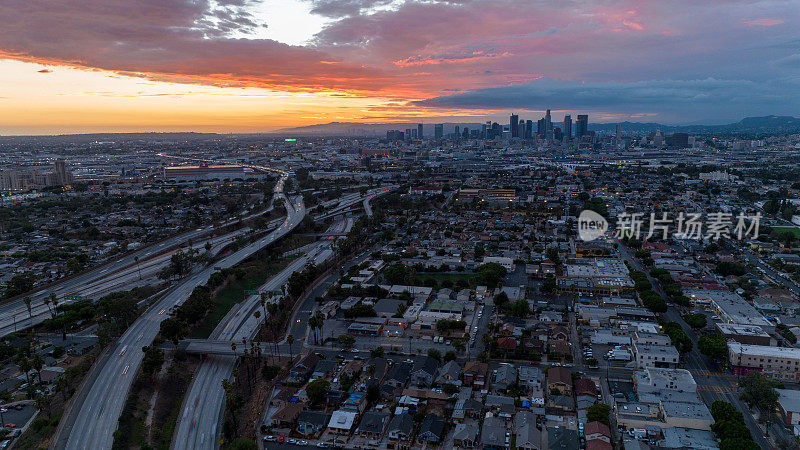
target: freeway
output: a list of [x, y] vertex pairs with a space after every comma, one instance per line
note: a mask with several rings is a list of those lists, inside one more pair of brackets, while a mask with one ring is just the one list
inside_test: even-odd
[[268, 235], [249, 244], [214, 264], [195, 273], [175, 287], [145, 312], [118, 340], [110, 354], [97, 362], [90, 376], [75, 395], [60, 424], [53, 444], [54, 448], [79, 449], [90, 449], [111, 448], [119, 417], [143, 358], [142, 347], [151, 344], [159, 330], [160, 324], [167, 316], [167, 311], [186, 300], [193, 290], [206, 282], [217, 267], [228, 268], [236, 265], [254, 253], [287, 234], [301, 222], [306, 213], [301, 196], [290, 200], [283, 192], [283, 184], [289, 173], [281, 172], [281, 178], [274, 189], [286, 205], [287, 215], [283, 225]]
[[[172, 449], [215, 449], [219, 440], [219, 430], [225, 399], [225, 394], [221, 382], [232, 377], [237, 357], [220, 355], [210, 357], [202, 363], [194, 377], [184, 400], [172, 442]], [[259, 295], [252, 295], [242, 303], [234, 314], [228, 314], [211, 335], [212, 342], [204, 345], [221, 352], [231, 351], [231, 343], [242, 345], [243, 338], [249, 341], [255, 337], [265, 317], [253, 314], [261, 308]], [[319, 264], [334, 255], [327, 241], [321, 241], [307, 249], [306, 253], [293, 261], [287, 267], [265, 283], [259, 290], [270, 291], [280, 290], [292, 274], [301, 270], [310, 263]], [[346, 226], [346, 221], [339, 221], [331, 227], [334, 231], [342, 231]], [[219, 342], [227, 342], [227, 346]]]
[[[56, 295], [60, 304], [68, 304], [75, 300], [65, 298], [68, 294], [96, 298], [107, 293], [130, 286], [142, 276], [152, 276], [167, 264], [172, 254], [181, 251], [180, 245], [193, 241], [192, 248], [202, 249], [206, 242], [211, 243], [213, 255], [238, 236], [247, 232], [245, 228], [223, 235], [204, 240], [204, 236], [234, 223], [240, 219], [230, 219], [218, 224], [180, 234], [123, 256], [31, 294], [31, 307], [29, 311], [22, 297], [0, 305], [0, 337], [4, 336], [40, 323], [50, 315], [50, 308], [44, 301], [52, 294]], [[243, 221], [273, 210], [269, 209], [252, 214], [243, 219]]]
[[337, 215], [342, 214], [358, 203], [362, 203], [368, 216], [372, 216], [372, 209], [369, 204], [370, 201], [376, 197], [383, 195], [397, 188], [399, 186], [393, 185], [385, 187], [370, 189], [364, 197], [357, 194], [349, 194], [342, 198], [338, 205], [327, 211], [324, 211], [313, 218], [316, 221], [321, 221]]

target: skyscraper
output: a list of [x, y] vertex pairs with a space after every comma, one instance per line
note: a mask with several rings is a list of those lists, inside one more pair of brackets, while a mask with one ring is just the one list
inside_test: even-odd
[[492, 139], [494, 139], [502, 137], [502, 128], [504, 128], [497, 123], [498, 122], [493, 122], [491, 128]]
[[524, 138], [529, 139], [531, 139], [533, 135], [532, 128], [532, 120], [526, 120], [525, 125], [525, 127]]
[[434, 133], [435, 140], [436, 139], [442, 139], [443, 135], [443, 124], [435, 124]]
[[424, 138], [423, 137], [423, 124], [421, 123], [420, 122], [417, 126], [417, 137], [420, 139]]
[[509, 133], [512, 138], [517, 137], [518, 137], [518, 125], [519, 119], [518, 115], [514, 114], [513, 113], [510, 117]]
[[564, 119], [563, 134], [565, 138], [570, 139], [572, 138], [572, 122], [571, 115], [565, 115]]
[[54, 172], [56, 180], [59, 185], [63, 185], [67, 184], [67, 175], [65, 161], [62, 159], [56, 159], [54, 162]]
[[576, 132], [575, 137], [580, 138], [588, 133], [588, 115], [578, 115], [576, 123]]

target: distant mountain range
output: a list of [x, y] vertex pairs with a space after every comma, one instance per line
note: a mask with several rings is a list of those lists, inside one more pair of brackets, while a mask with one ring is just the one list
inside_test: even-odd
[[[620, 126], [623, 132], [649, 132], [659, 129], [666, 133], [683, 132], [693, 134], [718, 134], [722, 133], [741, 134], [780, 133], [795, 133], [800, 132], [800, 118], [788, 116], [764, 116], [760, 117], [747, 117], [735, 123], [720, 125], [668, 125], [656, 123], [621, 122]], [[616, 123], [589, 123], [590, 130], [614, 133], [616, 129]]]
[[[735, 123], [720, 125], [668, 125], [656, 123], [621, 122], [620, 127], [623, 132], [641, 133], [654, 131], [658, 129], [666, 133], [683, 132], [693, 134], [718, 134], [722, 133], [739, 134], [782, 133], [800, 133], [800, 119], [789, 116], [764, 116], [762, 117], [749, 117]], [[322, 136], [377, 137], [385, 136], [387, 130], [396, 130], [415, 129], [418, 123], [380, 123], [376, 124], [349, 122], [331, 122], [326, 124], [320, 124], [276, 130], [273, 134], [289, 135]], [[459, 128], [480, 129], [483, 123], [444, 123], [444, 134], [452, 133], [457, 125]], [[595, 123], [589, 122], [589, 129], [600, 132], [615, 133], [617, 123]], [[434, 132], [434, 123], [424, 123], [423, 128], [424, 136], [432, 136]]]

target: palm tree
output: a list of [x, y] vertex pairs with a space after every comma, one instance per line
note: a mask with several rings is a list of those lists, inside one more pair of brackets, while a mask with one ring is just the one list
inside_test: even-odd
[[310, 329], [313, 334], [314, 340], [314, 344], [317, 345], [317, 336], [316, 331], [317, 323], [317, 319], [315, 315], [312, 315], [308, 320], [308, 325]]
[[45, 305], [47, 306], [52, 318], [56, 317], [55, 316], [54, 312], [51, 306], [52, 303], [55, 296], [55, 294], [51, 292], [50, 296], [46, 297], [44, 300]]
[[235, 356], [237, 346], [235, 342], [231, 342], [231, 348]]
[[133, 257], [136, 263], [138, 272], [139, 280], [143, 279], [142, 278], [141, 275], [141, 271], [139, 263], [139, 256], [137, 255]]
[[37, 371], [37, 375], [39, 379], [39, 383], [41, 384], [42, 383], [41, 376], [41, 371], [44, 365], [44, 361], [42, 357], [38, 354], [35, 354], [31, 360], [31, 368], [32, 368]]
[[293, 361], [292, 346], [292, 345], [294, 341], [294, 336], [291, 334], [290, 333], [287, 337], [287, 343], [289, 347], [290, 355], [290, 359], [292, 359]]
[[314, 316], [317, 320], [317, 330], [318, 328], [320, 334], [322, 333], [325, 317], [321, 312], [322, 311], [317, 311]]
[[260, 296], [260, 303], [264, 311], [264, 316], [266, 320], [267, 315], [266, 304], [267, 303], [266, 300], [267, 295], [265, 293], [261, 293]]
[[16, 357], [15, 363], [18, 365], [19, 369], [25, 373], [27, 383], [30, 384], [29, 372], [31, 368], [31, 364], [30, 360], [26, 357], [21, 354]]
[[31, 297], [27, 296], [23, 299], [23, 300], [28, 310], [29, 314], [29, 318], [32, 319], [32, 301]]

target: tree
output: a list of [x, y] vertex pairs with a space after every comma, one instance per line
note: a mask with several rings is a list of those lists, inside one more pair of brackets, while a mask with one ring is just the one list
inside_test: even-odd
[[383, 357], [385, 352], [383, 347], [379, 346], [370, 351], [371, 357], [375, 358], [382, 357]]
[[776, 406], [779, 395], [770, 381], [759, 372], [749, 372], [739, 384], [743, 389], [741, 396], [742, 400], [748, 403], [751, 407], [755, 406], [763, 411], [768, 412], [773, 411]]
[[495, 288], [502, 279], [507, 273], [507, 271], [504, 267], [497, 263], [486, 263], [476, 268], [476, 282], [485, 285], [489, 288]]
[[337, 341], [340, 346], [344, 348], [348, 348], [352, 347], [355, 343], [355, 339], [353, 336], [345, 334], [341, 334], [343, 335], [338, 336]]
[[37, 277], [31, 272], [27, 272], [13, 276], [6, 284], [5, 298], [10, 298], [27, 292], [33, 289]]
[[714, 401], [711, 406], [710, 411], [715, 421], [734, 421], [743, 420], [743, 416], [741, 412], [736, 409], [732, 404], [724, 401]]
[[230, 450], [257, 450], [258, 448], [257, 444], [253, 439], [249, 438], [241, 437], [237, 437], [226, 447]]
[[719, 446], [720, 450], [761, 450], [761, 447], [753, 441], [745, 439], [737, 438], [728, 438], [721, 441]]
[[524, 299], [520, 299], [513, 303], [511, 307], [511, 311], [514, 316], [518, 317], [523, 318], [527, 317], [530, 312], [530, 308], [528, 302]]
[[27, 296], [23, 299], [23, 300], [29, 313], [29, 318], [32, 319], [32, 301], [31, 297]]
[[29, 372], [31, 369], [31, 362], [24, 354], [19, 354], [14, 361], [22, 372], [25, 374], [27, 383], [30, 384]]
[[609, 415], [611, 411], [611, 407], [609, 405], [602, 403], [597, 403], [587, 409], [587, 421], [590, 422], [594, 421], [598, 421], [608, 426], [610, 422]]
[[35, 370], [40, 384], [42, 383], [41, 376], [41, 371], [44, 366], [44, 361], [41, 355], [35, 353], [30, 360], [31, 368]]
[[561, 265], [561, 261], [558, 249], [554, 247], [553, 247], [546, 249], [546, 255], [549, 260], [557, 267]]
[[705, 314], [701, 313], [688, 313], [683, 316], [684, 321], [691, 327], [696, 329], [705, 327], [707, 324], [707, 318]]
[[372, 404], [376, 402], [380, 397], [380, 391], [378, 383], [373, 383], [368, 386], [367, 391], [367, 402]]
[[698, 341], [698, 348], [701, 353], [715, 360], [724, 360], [728, 354], [726, 338], [720, 334], [707, 334], [700, 337]]
[[174, 317], [169, 317], [161, 322], [160, 327], [160, 334], [166, 339], [172, 341], [176, 348], [178, 343], [184, 336], [186, 331], [183, 323], [178, 319]]
[[452, 383], [448, 383], [443, 386], [443, 392], [449, 395], [453, 395], [459, 392], [459, 387]]
[[509, 302], [509, 298], [505, 291], [502, 291], [496, 295], [495, 296], [493, 300], [495, 305], [499, 307]]
[[330, 390], [330, 383], [326, 380], [322, 379], [318, 379], [313, 381], [306, 386], [306, 393], [308, 397], [312, 404], [317, 404], [321, 402], [325, 397]]
[[146, 375], [152, 377], [159, 371], [164, 362], [164, 351], [157, 347], [145, 346], [141, 349], [144, 353], [142, 364], [142, 372]]
[[294, 336], [290, 334], [287, 337], [287, 343], [289, 348], [290, 354], [290, 359], [293, 359], [292, 349], [292, 345], [294, 342]]
[[457, 356], [455, 352], [451, 350], [450, 350], [446, 352], [444, 356], [444, 361], [447, 362], [454, 360], [458, 357]]
[[441, 360], [441, 352], [437, 349], [433, 348], [429, 348], [427, 354], [428, 356], [437, 360]]

